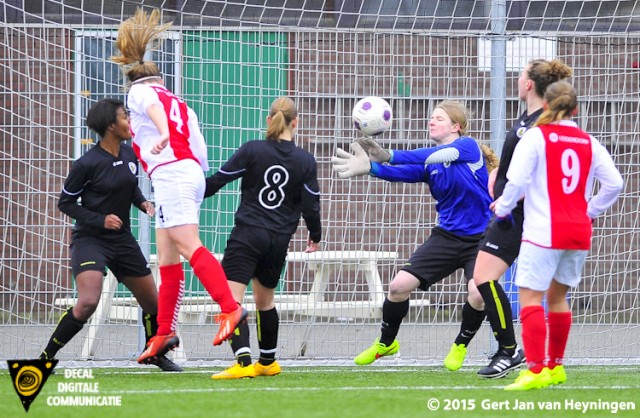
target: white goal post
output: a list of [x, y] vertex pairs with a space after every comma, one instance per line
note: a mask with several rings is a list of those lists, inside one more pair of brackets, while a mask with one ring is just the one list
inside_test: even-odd
[[[213, 172], [245, 141], [263, 138], [268, 104], [281, 94], [293, 97], [301, 114], [296, 143], [316, 156], [322, 196], [323, 254], [304, 259], [306, 235], [303, 221], [292, 241], [287, 266], [278, 289], [281, 319], [278, 357], [299, 364], [347, 363], [378, 335], [381, 303], [390, 280], [436, 224], [434, 203], [425, 184], [395, 184], [367, 178], [340, 180], [331, 170], [330, 159], [337, 147], [346, 148], [355, 136], [350, 110], [358, 99], [371, 94], [385, 98], [393, 106], [394, 126], [379, 139], [386, 148], [410, 149], [427, 145], [427, 125], [432, 108], [442, 99], [461, 99], [472, 111], [471, 134], [499, 151], [506, 132], [523, 109], [517, 98], [517, 79], [522, 66], [534, 58], [560, 58], [574, 69], [572, 81], [581, 97], [577, 123], [607, 145], [626, 182], [620, 201], [595, 223], [593, 246], [585, 267], [583, 283], [569, 297], [575, 321], [567, 352], [573, 363], [640, 363], [640, 12], [640, 5], [628, 0], [575, 1], [371, 0], [228, 1], [216, 0], [4, 0], [0, 6], [1, 165], [0, 222], [0, 360], [36, 357], [43, 349], [61, 313], [76, 296], [69, 264], [70, 220], [57, 210], [57, 199], [71, 163], [96, 142], [83, 118], [91, 104], [104, 97], [125, 98], [124, 77], [110, 60], [118, 23], [133, 15], [137, 7], [161, 9], [163, 22], [173, 21], [171, 31], [152, 54], [171, 89], [180, 94], [199, 115]], [[458, 330], [466, 288], [460, 272], [424, 292], [416, 291], [399, 335], [403, 349], [396, 363], [441, 364]], [[104, 311], [59, 353], [63, 365], [78, 361], [99, 365], [130, 365], [141, 350], [137, 306], [124, 288], [105, 286]], [[233, 358], [227, 345], [212, 347], [214, 307], [187, 266], [187, 301], [179, 331], [183, 345], [178, 359], [189, 364], [228, 362]], [[202, 239], [212, 252], [223, 253], [239, 198], [237, 183], [204, 202], [201, 218]], [[155, 254], [153, 225], [134, 208], [131, 219], [145, 254]], [[475, 338], [468, 353], [470, 363], [484, 363], [492, 345], [488, 330]], [[257, 350], [253, 322], [250, 318], [253, 350]]]

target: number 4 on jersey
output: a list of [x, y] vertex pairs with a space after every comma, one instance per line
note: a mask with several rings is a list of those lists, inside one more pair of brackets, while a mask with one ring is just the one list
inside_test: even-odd
[[171, 105], [169, 113], [169, 119], [176, 124], [176, 129], [179, 133], [183, 133], [182, 129], [183, 123], [182, 117], [180, 111], [180, 107], [177, 99], [174, 97], [171, 101]]

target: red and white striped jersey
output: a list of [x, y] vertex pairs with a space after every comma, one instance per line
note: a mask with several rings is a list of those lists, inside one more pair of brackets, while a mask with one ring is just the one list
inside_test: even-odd
[[[577, 127], [573, 121], [564, 120], [558, 123], [539, 126], [527, 131], [516, 147], [507, 174], [508, 181], [503, 194], [496, 204], [494, 209], [497, 216], [505, 216], [515, 207], [518, 200], [524, 197], [524, 211], [523, 240], [546, 248], [585, 250], [590, 248], [592, 219], [599, 215], [615, 202], [622, 188], [623, 181], [608, 152], [597, 140]], [[595, 177], [600, 181], [600, 191], [589, 201]]]
[[[199, 163], [204, 172], [209, 170], [208, 163], [206, 145], [198, 124], [198, 120], [195, 113], [184, 101], [160, 84], [134, 84], [129, 91], [127, 103], [131, 116], [131, 128], [133, 136], [133, 148], [145, 171], [150, 175], [156, 167], [173, 162], [186, 159], [192, 159]], [[149, 117], [147, 111], [154, 104], [162, 105], [167, 115], [170, 137], [168, 145], [158, 154], [152, 154], [151, 151], [155, 144], [159, 141], [160, 133], [153, 121]]]

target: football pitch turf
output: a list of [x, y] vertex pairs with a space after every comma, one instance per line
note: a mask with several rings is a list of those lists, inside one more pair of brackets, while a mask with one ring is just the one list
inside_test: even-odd
[[[215, 381], [209, 377], [221, 367], [188, 368], [184, 373], [164, 373], [148, 368], [91, 368], [92, 379], [65, 377], [64, 369], [57, 369], [49, 378], [26, 414], [13, 387], [8, 370], [0, 370], [0, 403], [3, 417], [138, 417], [142, 418], [257, 417], [371, 417], [537, 417], [640, 417], [640, 366], [567, 366], [568, 380], [565, 384], [543, 389], [523, 392], [507, 392], [502, 389], [516, 378], [517, 370], [503, 379], [487, 380], [476, 377], [477, 367], [465, 367], [456, 372], [450, 372], [441, 367], [409, 367], [379, 365], [363, 367], [283, 367], [283, 373], [279, 376], [237, 380]], [[114, 403], [118, 398], [121, 406], [54, 406], [75, 397], [79, 398], [108, 397]], [[99, 384], [90, 388], [98, 393], [69, 392], [69, 384]]]

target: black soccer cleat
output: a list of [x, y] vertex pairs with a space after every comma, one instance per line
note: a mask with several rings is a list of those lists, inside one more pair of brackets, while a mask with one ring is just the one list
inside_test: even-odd
[[165, 372], [181, 372], [184, 370], [179, 365], [175, 363], [164, 355], [156, 357], [154, 361], [149, 364], [155, 365]]
[[525, 355], [523, 350], [517, 347], [513, 355], [508, 354], [504, 349], [497, 352], [492, 358], [492, 360], [489, 365], [478, 371], [478, 376], [485, 378], [500, 378], [505, 376], [512, 370], [521, 367], [526, 361]]

